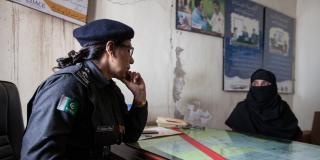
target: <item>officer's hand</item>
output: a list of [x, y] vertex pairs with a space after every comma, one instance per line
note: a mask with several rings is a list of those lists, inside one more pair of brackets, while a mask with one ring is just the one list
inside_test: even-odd
[[128, 88], [133, 94], [134, 96], [134, 102], [133, 102], [135, 105], [142, 106], [146, 103], [146, 90], [144, 81], [140, 74], [138, 72], [134, 72], [128, 71], [126, 78], [125, 78], [121, 80]]

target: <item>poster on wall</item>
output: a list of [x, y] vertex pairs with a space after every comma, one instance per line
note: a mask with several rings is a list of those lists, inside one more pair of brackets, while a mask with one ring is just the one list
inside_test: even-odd
[[278, 89], [280, 93], [293, 93], [292, 67], [294, 48], [294, 41], [295, 37], [294, 33], [295, 27], [294, 29], [295, 24], [294, 19], [283, 14], [268, 8], [265, 8], [265, 29], [264, 50], [263, 67], [268, 70], [272, 71], [275, 75], [277, 79], [277, 83]]
[[254, 71], [262, 66], [263, 26], [263, 11], [264, 11], [262, 6], [250, 1], [226, 0], [226, 21], [225, 26], [224, 49], [224, 91], [246, 91], [249, 89], [250, 81], [250, 76]]
[[83, 25], [86, 23], [87, 15], [88, 4], [88, 0], [9, 0], [20, 4], [51, 15], [58, 17], [76, 24]]
[[216, 36], [222, 37], [224, 34], [224, 26], [225, 0], [176, 0], [176, 28], [181, 30], [194, 32], [206, 34]]

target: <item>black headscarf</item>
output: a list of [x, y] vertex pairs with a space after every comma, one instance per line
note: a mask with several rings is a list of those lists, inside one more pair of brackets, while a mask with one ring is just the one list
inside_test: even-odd
[[296, 140], [302, 133], [298, 125], [298, 121], [297, 119], [286, 102], [282, 100], [277, 90], [276, 78], [272, 72], [263, 69], [259, 69], [253, 73], [251, 77], [251, 83], [255, 80], [259, 79], [262, 80], [266, 80], [272, 84], [268, 86], [262, 86], [258, 87], [254, 86], [251, 86], [249, 91], [245, 100], [237, 104], [237, 105], [226, 122], [229, 127], [236, 131], [263, 135], [292, 140]]

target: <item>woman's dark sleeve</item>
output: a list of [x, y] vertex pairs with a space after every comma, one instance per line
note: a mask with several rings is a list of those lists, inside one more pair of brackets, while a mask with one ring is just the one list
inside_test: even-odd
[[294, 140], [299, 140], [301, 138], [302, 134], [302, 132], [299, 126], [298, 125], [298, 120], [295, 115], [292, 111], [290, 107], [287, 103], [288, 102], [282, 101], [282, 105], [284, 110], [283, 113], [284, 124], [286, 124], [286, 126], [282, 128], [288, 131], [286, 132], [292, 132], [287, 134], [292, 136], [291, 137], [287, 137], [287, 139]]
[[39, 88], [34, 96], [29, 103], [30, 108], [28, 108], [30, 115], [25, 133], [23, 138], [21, 154], [21, 159], [25, 160], [38, 159], [66, 159], [65, 155], [68, 137], [75, 123], [78, 112], [81, 106], [82, 88], [83, 86], [70, 74], [49, 79]]
[[139, 138], [146, 124], [148, 113], [148, 105], [147, 103], [143, 106], [139, 106], [132, 105], [131, 109], [127, 114], [125, 117], [125, 128], [124, 142], [136, 142]]
[[243, 102], [239, 102], [233, 110], [230, 115], [225, 122], [225, 124], [229, 127], [234, 131], [239, 131], [241, 127], [239, 127], [239, 123], [242, 123], [242, 112], [246, 112], [241, 110], [245, 108], [241, 107], [243, 106]]

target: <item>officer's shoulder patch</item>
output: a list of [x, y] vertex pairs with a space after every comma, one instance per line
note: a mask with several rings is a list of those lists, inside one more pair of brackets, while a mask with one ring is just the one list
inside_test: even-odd
[[64, 95], [62, 95], [60, 99], [58, 104], [57, 109], [61, 111], [66, 112], [72, 115], [76, 115], [76, 114], [78, 111], [79, 103], [75, 99], [71, 99], [71, 98]]
[[90, 82], [89, 80], [89, 76], [90, 72], [88, 68], [84, 66], [81, 66], [80, 69], [79, 69], [72, 74], [80, 81], [80, 82], [86, 86], [88, 86], [89, 82]]

